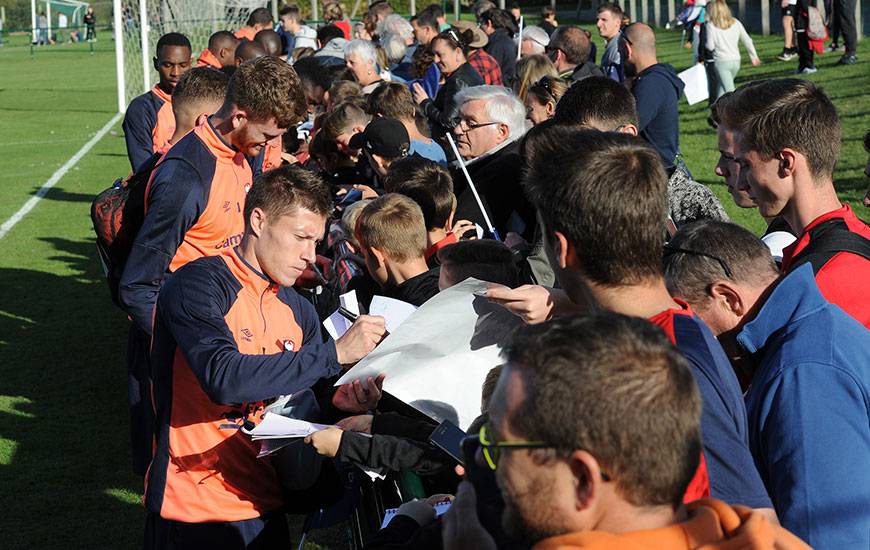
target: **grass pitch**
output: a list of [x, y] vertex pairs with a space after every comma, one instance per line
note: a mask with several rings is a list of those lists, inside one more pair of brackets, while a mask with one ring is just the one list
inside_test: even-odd
[[[94, 248], [88, 208], [93, 196], [129, 170], [119, 123], [0, 242], [0, 511], [0, 539], [4, 548], [140, 548], [144, 515], [140, 504], [141, 482], [130, 471], [124, 352], [127, 324], [125, 316], [111, 305]], [[116, 106], [113, 45], [105, 33], [91, 56], [87, 43], [37, 49], [34, 55], [14, 37], [0, 51], [0, 220], [4, 222], [113, 115]], [[833, 67], [838, 55], [818, 56], [819, 72], [809, 77], [823, 85], [837, 105], [844, 125], [844, 146], [836, 177], [839, 194], [865, 219], [869, 214], [859, 203], [866, 185], [862, 171], [867, 157], [861, 146], [862, 135], [870, 126], [870, 48], [864, 42], [859, 50], [860, 63], [851, 67]], [[695, 178], [712, 186], [734, 220], [760, 233], [764, 223], [754, 210], [738, 210], [712, 170], [717, 158], [715, 134], [706, 126], [706, 108], [681, 106], [681, 146]], [[744, 66], [737, 81], [788, 76], [797, 64], [774, 61], [781, 48], [781, 37], [755, 38], [764, 63], [761, 67]], [[660, 33], [661, 60], [687, 69], [691, 54], [680, 47], [678, 33]]]

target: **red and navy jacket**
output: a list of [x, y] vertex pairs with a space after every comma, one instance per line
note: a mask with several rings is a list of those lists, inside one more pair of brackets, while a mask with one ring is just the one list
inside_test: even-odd
[[246, 193], [252, 184], [252, 171], [244, 156], [221, 138], [208, 121], [186, 135], [168, 151], [153, 173], [146, 192], [146, 212], [142, 227], [138, 231], [119, 285], [119, 297], [127, 312], [144, 332], [151, 334], [153, 309], [164, 278], [192, 260], [205, 256], [217, 255], [239, 244], [244, 228], [243, 211]]
[[742, 393], [733, 369], [721, 346], [703, 322], [695, 316], [685, 302], [676, 300], [682, 309], [668, 309], [654, 316], [649, 320], [664, 330], [668, 337], [688, 360], [702, 398], [701, 426], [703, 446], [703, 456], [697, 472], [685, 495], [686, 502], [709, 496], [731, 503], [757, 508], [772, 508], [772, 504], [758, 472], [749, 449], [747, 419]]
[[[815, 277], [817, 285], [825, 298], [830, 302], [838, 306], [866, 327], [870, 329], [870, 293], [867, 286], [870, 281], [870, 261], [860, 255], [849, 252], [840, 252], [833, 255], [816, 273]], [[856, 216], [847, 203], [842, 208], [826, 213], [812, 221], [797, 240], [783, 251], [782, 270], [787, 273], [791, 271], [800, 255], [812, 253], [813, 249], [812, 236], [817, 228], [822, 229], [821, 225], [840, 226], [832, 229], [844, 229], [870, 240], [870, 227]]]
[[175, 119], [172, 110], [171, 96], [155, 85], [150, 91], [133, 99], [128, 106], [122, 126], [124, 132], [128, 156], [134, 173], [156, 152], [160, 151], [171, 139], [175, 131]]
[[337, 375], [341, 369], [332, 339], [324, 343], [316, 310], [291, 288], [277, 286], [232, 250], [217, 256], [198, 259], [178, 271], [164, 286], [156, 307], [151, 363], [156, 421], [156, 448], [146, 479], [145, 504], [148, 510], [166, 519], [192, 523], [244, 520], [259, 517], [282, 506], [281, 484], [269, 458], [257, 458], [257, 445], [240, 430], [246, 420], [258, 424], [266, 401], [311, 387], [317, 380]]

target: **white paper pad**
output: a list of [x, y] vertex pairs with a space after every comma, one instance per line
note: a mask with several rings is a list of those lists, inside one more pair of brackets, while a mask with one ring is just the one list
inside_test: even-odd
[[685, 85], [684, 92], [689, 105], [693, 105], [709, 98], [709, 93], [707, 76], [704, 64], [695, 64], [690, 68], [677, 74]]
[[338, 380], [337, 385], [386, 373], [384, 390], [439, 422], [449, 419], [465, 431], [480, 412], [482, 385], [488, 371], [503, 363], [499, 353], [515, 327], [523, 323], [519, 318], [502, 307], [474, 294], [486, 290], [487, 283], [473, 279], [467, 280], [438, 294], [423, 305], [373, 351]]
[[417, 306], [395, 299], [376, 295], [373, 298], [369, 308], [369, 315], [381, 316], [385, 318], [387, 332], [392, 333], [396, 331], [401, 324], [417, 310]]
[[262, 421], [250, 432], [252, 440], [269, 439], [301, 438], [309, 435], [314, 432], [327, 428], [332, 426], [312, 423], [302, 420], [290, 418], [268, 412], [264, 414]]

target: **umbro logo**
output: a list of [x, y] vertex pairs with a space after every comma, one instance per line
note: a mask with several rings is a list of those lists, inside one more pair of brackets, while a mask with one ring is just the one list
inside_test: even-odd
[[251, 342], [254, 336], [251, 330], [246, 328], [241, 329], [242, 337], [245, 341]]

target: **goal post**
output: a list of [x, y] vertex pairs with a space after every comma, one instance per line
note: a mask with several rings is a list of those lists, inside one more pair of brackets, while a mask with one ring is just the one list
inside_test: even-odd
[[124, 112], [126, 107], [133, 98], [148, 91], [156, 81], [157, 76], [152, 63], [156, 44], [160, 36], [169, 32], [180, 32], [188, 37], [192, 46], [192, 61], [194, 65], [199, 54], [206, 46], [209, 36], [217, 30], [235, 31], [246, 23], [248, 16], [255, 8], [264, 7], [270, 8], [268, 0], [113, 0], [113, 16], [116, 57], [118, 107], [120, 112]]

